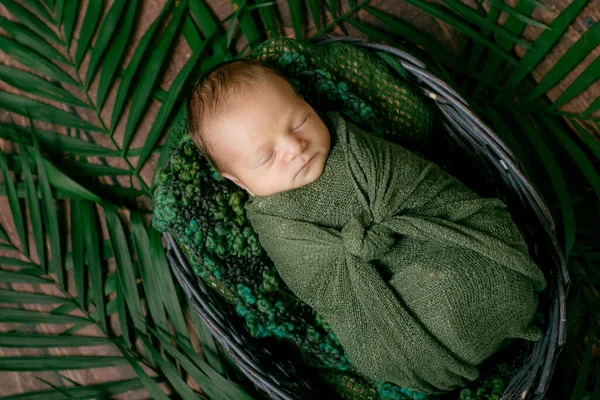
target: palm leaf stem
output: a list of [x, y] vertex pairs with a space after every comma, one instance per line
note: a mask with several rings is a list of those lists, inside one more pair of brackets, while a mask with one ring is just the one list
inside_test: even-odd
[[[133, 352], [125, 346], [122, 339], [111, 334], [106, 327], [105, 327], [95, 319], [93, 317], [91, 313], [87, 311], [86, 304], [82, 304], [55, 280], [53, 279], [47, 283], [53, 285], [61, 292], [65, 299], [77, 305], [77, 308], [85, 315], [81, 318], [89, 320], [90, 324], [94, 324], [99, 328], [102, 333], [113, 345], [119, 349], [124, 356], [128, 355], [138, 360], [147, 367], [155, 371], [156, 371], [146, 359], [139, 357], [139, 354]], [[32, 260], [19, 251], [20, 254], [25, 257], [41, 271], [41, 266], [37, 264]], [[9, 273], [11, 271], [5, 271]]]
[[[146, 194], [150, 195], [151, 191], [148, 185], [144, 181], [125, 155], [123, 150], [118, 144], [114, 138], [112, 134], [110, 136], [111, 141], [117, 150], [119, 155], [126, 163], [130, 171], [137, 179]], [[97, 118], [105, 132], [110, 132], [110, 131], [102, 119], [100, 115], [100, 111], [91, 99], [86, 89], [84, 84], [81, 80], [78, 73], [76, 73], [76, 80], [78, 85], [81, 90], [85, 95], [87, 102], [92, 110], [93, 110]], [[69, 63], [72, 68], [76, 68], [74, 62], [69, 54], [67, 54], [67, 58]]]

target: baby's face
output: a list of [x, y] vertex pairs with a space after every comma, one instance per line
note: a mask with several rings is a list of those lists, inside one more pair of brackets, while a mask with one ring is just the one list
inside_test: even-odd
[[284, 79], [268, 78], [267, 82], [240, 97], [231, 109], [214, 118], [207, 127], [215, 135], [212, 139], [217, 153], [215, 157], [225, 161], [229, 168], [229, 172], [221, 174], [255, 196], [266, 196], [300, 187], [313, 182], [321, 176], [330, 148], [330, 135], [328, 129], [311, 106], [298, 96]]

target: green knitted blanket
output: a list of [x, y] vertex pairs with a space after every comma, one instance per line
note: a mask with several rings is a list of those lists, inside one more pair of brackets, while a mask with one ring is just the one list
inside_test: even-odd
[[335, 112], [327, 113], [333, 145], [322, 176], [310, 185], [264, 197], [253, 197], [245, 205], [247, 216], [260, 241], [284, 282], [298, 297], [326, 319], [358, 372], [371, 379], [390, 382], [406, 388], [432, 393], [454, 389], [476, 379], [479, 374], [476, 367], [516, 337], [533, 341], [541, 338], [541, 331], [532, 323], [538, 302], [537, 293], [545, 288], [546, 283], [542, 273], [530, 258], [523, 238], [500, 200], [481, 198], [432, 163], [417, 156], [400, 146], [373, 136], [346, 122]]

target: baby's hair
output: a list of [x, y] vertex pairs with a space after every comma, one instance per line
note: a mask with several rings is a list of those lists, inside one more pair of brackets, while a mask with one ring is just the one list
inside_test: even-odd
[[241, 59], [224, 62], [208, 70], [199, 78], [186, 105], [187, 122], [188, 130], [192, 139], [209, 163], [219, 172], [227, 171], [226, 163], [213, 157], [215, 153], [214, 138], [208, 141], [205, 121], [218, 115], [231, 107], [233, 100], [240, 96], [243, 90], [252, 85], [260, 84], [266, 78], [279, 77], [288, 80], [276, 68], [259, 60], [249, 59]]

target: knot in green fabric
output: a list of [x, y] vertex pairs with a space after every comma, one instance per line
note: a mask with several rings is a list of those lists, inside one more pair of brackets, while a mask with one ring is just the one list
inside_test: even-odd
[[362, 215], [354, 215], [343, 228], [341, 232], [343, 244], [347, 251], [357, 257], [366, 262], [379, 258], [389, 251], [395, 240], [394, 232], [382, 224], [374, 223], [371, 217], [366, 217]]

